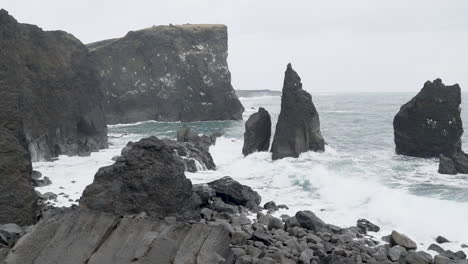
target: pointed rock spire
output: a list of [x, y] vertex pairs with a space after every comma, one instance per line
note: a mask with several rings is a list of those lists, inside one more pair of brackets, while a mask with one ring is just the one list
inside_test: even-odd
[[284, 84], [282, 92], [281, 109], [271, 150], [273, 160], [280, 159], [286, 157], [298, 157], [300, 153], [311, 150], [316, 151], [323, 151], [325, 143], [321, 134], [319, 116], [313, 103], [311, 95], [302, 89], [302, 84], [299, 75], [295, 72], [290, 64], [288, 64], [285, 74]]

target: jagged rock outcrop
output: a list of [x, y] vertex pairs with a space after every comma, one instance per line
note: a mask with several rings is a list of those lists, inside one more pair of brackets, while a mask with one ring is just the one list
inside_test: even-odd
[[309, 93], [302, 89], [302, 84], [299, 75], [295, 72], [289, 63], [285, 75], [281, 101], [281, 109], [276, 128], [271, 150], [273, 160], [280, 159], [286, 157], [298, 157], [299, 154], [310, 150], [317, 151], [324, 151], [325, 143], [320, 130], [320, 126], [319, 115], [312, 101], [312, 97]]
[[195, 172], [201, 170], [215, 170], [216, 166], [210, 153], [208, 147], [206, 148], [202, 145], [198, 143], [192, 141], [184, 142], [175, 141], [168, 139], [163, 139], [164, 143], [168, 146], [173, 149], [178, 158], [184, 166], [185, 171], [191, 172]]
[[232, 253], [229, 247], [230, 240], [228, 231], [221, 226], [211, 226], [199, 223], [191, 224], [183, 222], [170, 222], [142, 216], [133, 217], [129, 216], [121, 218], [115, 215], [86, 209], [78, 209], [59, 212], [42, 220], [34, 227], [31, 233], [21, 239], [8, 254], [2, 264], [40, 264], [57, 263], [66, 264], [85, 263], [92, 264], [171, 263], [222, 263], [230, 257]]
[[250, 209], [257, 209], [261, 201], [261, 198], [259, 194], [251, 189], [249, 186], [243, 185], [228, 176], [225, 177], [208, 183], [207, 185], [213, 190], [216, 196], [221, 198], [225, 202], [229, 204], [241, 205]]
[[173, 148], [161, 140], [155, 137], [149, 137], [134, 143], [130, 141], [122, 151], [121, 155], [114, 164], [106, 167], [100, 168], [96, 174], [93, 183], [86, 187], [80, 200], [81, 207], [120, 214], [137, 214], [144, 211], [151, 216], [158, 217], [175, 216], [188, 219], [193, 218], [199, 215], [199, 208], [192, 189], [191, 181], [184, 176], [184, 166], [176, 154]]
[[103, 95], [99, 90], [99, 78], [90, 59], [87, 47], [72, 35], [62, 31], [44, 31], [37, 26], [19, 23], [4, 10], [0, 10], [0, 84], [19, 93], [20, 101], [25, 134], [33, 160], [46, 159], [62, 154], [70, 155], [83, 154], [107, 147], [107, 129], [105, 117], [101, 104]]
[[264, 108], [260, 107], [257, 113], [252, 114], [246, 122], [245, 124], [244, 143], [242, 151], [243, 155], [246, 156], [254, 152], [259, 151], [268, 151], [270, 145], [271, 131], [271, 118], [268, 112]]
[[129, 32], [125, 37], [89, 44], [88, 46], [100, 70], [100, 74], [103, 81], [101, 86], [105, 94], [104, 104], [109, 123], [127, 123], [148, 120], [171, 121], [238, 120], [242, 119], [243, 108], [235, 93], [231, 84], [231, 78], [227, 63], [227, 27], [223, 25], [187, 25], [154, 26], [150, 28]]
[[439, 157], [440, 154], [449, 155], [461, 151], [461, 136], [463, 133], [463, 127], [460, 115], [461, 91], [460, 86], [457, 84], [450, 86], [445, 86], [439, 78], [433, 82], [427, 81], [421, 91], [407, 103], [402, 106], [393, 121], [396, 153], [399, 154], [417, 157]]
[[[38, 197], [31, 184], [32, 164], [27, 142], [24, 133], [22, 118], [24, 112], [22, 108], [21, 99], [21, 94], [16, 87], [6, 82], [4, 78], [0, 78], [0, 224], [13, 223], [21, 225], [29, 225], [36, 222], [36, 216], [38, 208], [37, 203]], [[14, 76], [8, 76], [13, 80], [19, 80], [18, 72], [9, 70], [6, 63], [12, 58], [0, 62], [0, 76], [7, 74], [14, 74]], [[5, 15], [4, 11], [0, 11], [0, 23]], [[3, 50], [0, 50], [1, 57], [4, 58]]]
[[450, 86], [445, 86], [439, 78], [432, 82], [427, 81], [421, 91], [407, 103], [402, 106], [393, 121], [396, 153], [399, 154], [417, 157], [440, 157], [439, 173], [447, 174], [468, 173], [468, 156], [461, 150], [461, 137], [464, 131], [462, 121], [460, 115], [461, 91], [460, 86], [457, 84]]

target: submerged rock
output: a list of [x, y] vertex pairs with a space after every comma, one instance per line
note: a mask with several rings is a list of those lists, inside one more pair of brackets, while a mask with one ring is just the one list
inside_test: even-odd
[[259, 151], [268, 151], [270, 145], [271, 131], [271, 119], [269, 113], [264, 108], [260, 107], [257, 113], [252, 114], [246, 122], [245, 124], [244, 143], [242, 151], [243, 155], [246, 156], [254, 152]]
[[171, 147], [161, 140], [155, 137], [149, 137], [134, 143], [130, 141], [122, 151], [121, 156], [113, 165], [101, 168], [96, 174], [93, 183], [87, 186], [80, 200], [80, 207], [121, 214], [137, 214], [144, 211], [151, 216], [161, 217], [170, 216], [176, 216], [184, 218], [193, 218], [199, 215], [196, 202], [193, 198], [192, 186], [191, 181], [184, 176], [184, 167]]
[[324, 151], [325, 143], [320, 130], [320, 126], [319, 115], [312, 101], [312, 97], [309, 93], [302, 89], [302, 85], [300, 77], [292, 68], [291, 64], [288, 64], [285, 74], [284, 84], [282, 93], [281, 104], [281, 110], [276, 127], [276, 130], [271, 149], [273, 160], [280, 159], [286, 157], [298, 157], [300, 153], [311, 150], [316, 151]]
[[147, 120], [172, 121], [240, 120], [244, 110], [231, 84], [231, 75], [227, 65], [228, 47], [227, 27], [223, 25], [185, 25], [156, 26], [131, 32], [121, 38], [101, 41], [87, 45], [101, 73], [102, 89], [105, 93], [104, 106], [109, 123], [129, 123]]
[[20, 117], [24, 125], [24, 132], [33, 161], [52, 158], [62, 154], [69, 155], [82, 155], [107, 147], [107, 128], [105, 116], [101, 104], [103, 95], [99, 88], [99, 80], [97, 72], [90, 59], [87, 47], [72, 35], [62, 31], [44, 31], [37, 26], [19, 23], [4, 10], [0, 10], [0, 70], [1, 90], [7, 89], [18, 94], [19, 102], [22, 106]]
[[417, 95], [407, 103], [402, 106], [393, 121], [396, 153], [410, 156], [421, 157], [439, 157], [440, 154], [450, 155], [461, 151], [461, 136], [463, 133], [462, 121], [460, 117], [461, 90], [458, 84], [450, 86], [445, 86], [439, 78], [432, 82], [428, 81]]
[[451, 158], [444, 155], [445, 154], [440, 154], [439, 159], [439, 165], [438, 172], [441, 174], [449, 174], [454, 175], [458, 173], [454, 162]]

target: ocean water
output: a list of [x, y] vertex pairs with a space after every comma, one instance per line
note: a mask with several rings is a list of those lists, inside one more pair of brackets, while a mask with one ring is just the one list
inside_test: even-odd
[[[242, 183], [250, 186], [260, 193], [264, 202], [272, 200], [289, 206], [290, 210], [281, 210], [277, 215], [286, 214], [293, 215], [296, 211], [307, 209], [313, 211], [326, 222], [341, 226], [353, 226], [359, 218], [365, 218], [380, 226], [382, 231], [371, 234], [377, 238], [396, 230], [406, 234], [419, 243], [419, 248], [425, 251], [438, 235], [443, 235], [452, 241], [442, 247], [456, 251], [461, 250], [461, 244], [468, 243], [468, 175], [441, 175], [437, 173], [438, 159], [424, 159], [399, 156], [394, 153], [392, 120], [401, 105], [411, 99], [413, 93], [352, 93], [348, 94], [317, 94], [312, 96], [320, 116], [322, 133], [327, 143], [325, 153], [306, 152], [296, 159], [290, 158], [273, 161], [269, 152], [255, 153], [244, 158], [241, 152], [243, 141], [244, 121], [193, 122], [187, 124], [200, 133], [207, 134], [218, 130], [225, 133], [210, 150], [217, 167], [217, 171], [203, 171], [185, 174], [195, 183], [207, 182], [228, 175]], [[112, 157], [119, 155], [121, 148], [128, 142], [152, 135], [163, 137], [175, 138], [176, 131], [185, 124], [178, 122], [168, 123], [151, 121], [133, 124], [109, 125], [109, 136], [110, 148], [93, 154], [88, 157], [71, 157], [61, 156], [56, 162], [36, 162], [33, 167], [52, 179], [53, 185], [36, 189], [42, 193], [51, 191], [60, 195], [55, 205], [66, 206], [76, 202], [85, 187], [91, 183], [98, 168], [112, 164]], [[261, 106], [267, 109], [272, 116], [273, 132], [280, 109], [280, 97], [240, 98], [245, 108], [244, 120]], [[468, 125], [468, 104], [463, 104], [462, 109], [462, 120]], [[462, 138], [467, 143], [468, 134]]]

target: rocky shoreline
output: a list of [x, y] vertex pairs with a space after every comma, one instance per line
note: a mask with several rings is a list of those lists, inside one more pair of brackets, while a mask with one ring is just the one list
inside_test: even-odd
[[356, 226], [345, 228], [327, 224], [310, 211], [300, 211], [292, 216], [285, 215], [275, 216], [280, 208], [287, 209], [287, 205], [277, 205], [272, 200], [260, 207], [261, 197], [257, 192], [229, 177], [225, 177], [205, 184], [192, 184], [184, 175], [184, 166], [170, 146], [165, 141], [150, 137], [128, 145], [122, 152], [121, 157], [112, 165], [99, 171], [93, 183], [84, 191], [79, 207], [57, 208], [50, 206], [44, 209], [41, 219], [36, 225], [23, 228], [13, 224], [0, 225], [0, 263], [50, 263], [56, 260], [65, 263], [291, 263], [467, 263], [465, 254], [461, 251], [455, 252], [444, 250], [442, 244], [448, 240], [441, 237], [428, 248], [435, 256], [419, 249], [416, 242], [396, 231], [383, 238], [373, 236], [380, 228], [367, 220], [358, 218]]

